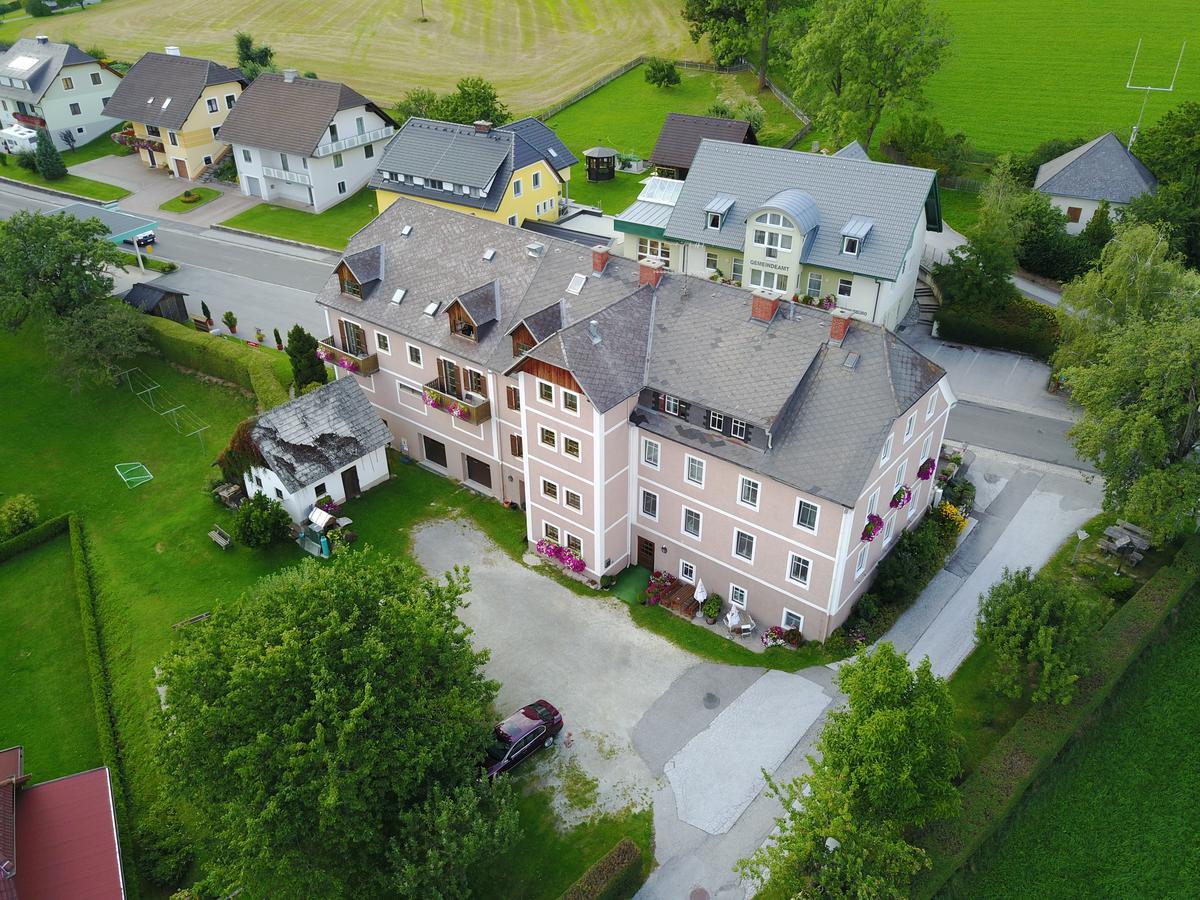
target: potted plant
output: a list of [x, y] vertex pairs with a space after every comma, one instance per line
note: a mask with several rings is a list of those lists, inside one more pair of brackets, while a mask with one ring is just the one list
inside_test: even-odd
[[284, 350], [284, 346], [282, 338], [278, 329], [273, 329], [273, 334], [276, 344], [277, 350], [281, 351]]
[[210, 327], [214, 324], [211, 315], [211, 313], [206, 303], [202, 302], [201, 305], [202, 314], [206, 320], [206, 324]]
[[227, 311], [223, 314], [222, 321], [229, 329], [231, 334], [236, 334], [237, 318], [232, 311]]
[[264, 343], [266, 335], [261, 328], [256, 328], [256, 342], [260, 344]]
[[714, 592], [708, 596], [702, 604], [701, 610], [708, 625], [715, 625], [720, 615], [722, 604], [722, 599], [719, 594]]

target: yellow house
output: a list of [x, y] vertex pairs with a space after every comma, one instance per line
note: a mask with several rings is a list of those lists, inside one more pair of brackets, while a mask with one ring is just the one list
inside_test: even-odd
[[130, 121], [133, 133], [127, 131], [122, 142], [137, 148], [142, 161], [151, 168], [161, 168], [182, 179], [194, 180], [208, 167], [219, 161], [230, 145], [219, 138], [219, 130], [248, 82], [240, 71], [205, 59], [181, 56], [177, 47], [168, 47], [164, 53], [146, 53], [129, 71], [105, 106], [105, 115]]
[[370, 186], [375, 188], [380, 214], [401, 196], [516, 226], [527, 220], [556, 222], [564, 199], [569, 195], [570, 166], [579, 161], [551, 129], [535, 118], [530, 117], [496, 128], [487, 121], [466, 125], [410, 117], [385, 148]]

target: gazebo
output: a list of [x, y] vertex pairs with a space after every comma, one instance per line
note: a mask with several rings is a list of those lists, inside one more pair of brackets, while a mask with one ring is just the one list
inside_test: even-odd
[[597, 146], [584, 151], [587, 176], [589, 182], [612, 180], [615, 176], [617, 151], [611, 147]]

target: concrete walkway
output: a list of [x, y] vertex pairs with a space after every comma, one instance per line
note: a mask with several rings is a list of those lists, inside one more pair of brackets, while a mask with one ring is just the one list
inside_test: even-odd
[[[926, 252], [939, 262], [944, 262], [951, 250], [966, 243], [967, 238], [943, 222], [943, 229], [941, 233], [929, 232], [926, 237]], [[1010, 276], [1010, 280], [1024, 296], [1049, 306], [1057, 306], [1060, 301], [1060, 293], [1015, 273]]]

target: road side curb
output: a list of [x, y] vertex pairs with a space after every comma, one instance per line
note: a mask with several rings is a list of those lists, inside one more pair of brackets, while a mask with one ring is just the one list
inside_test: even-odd
[[280, 244], [319, 252], [327, 254], [340, 254], [341, 251], [332, 248], [255, 232], [219, 224], [214, 224], [208, 227], [212, 230], [236, 235], [249, 237]]
[[120, 202], [118, 201], [102, 201], [81, 195], [54, 189], [21, 181], [0, 175], [0, 183], [6, 184], [63, 198], [87, 203], [101, 207], [106, 202]]

